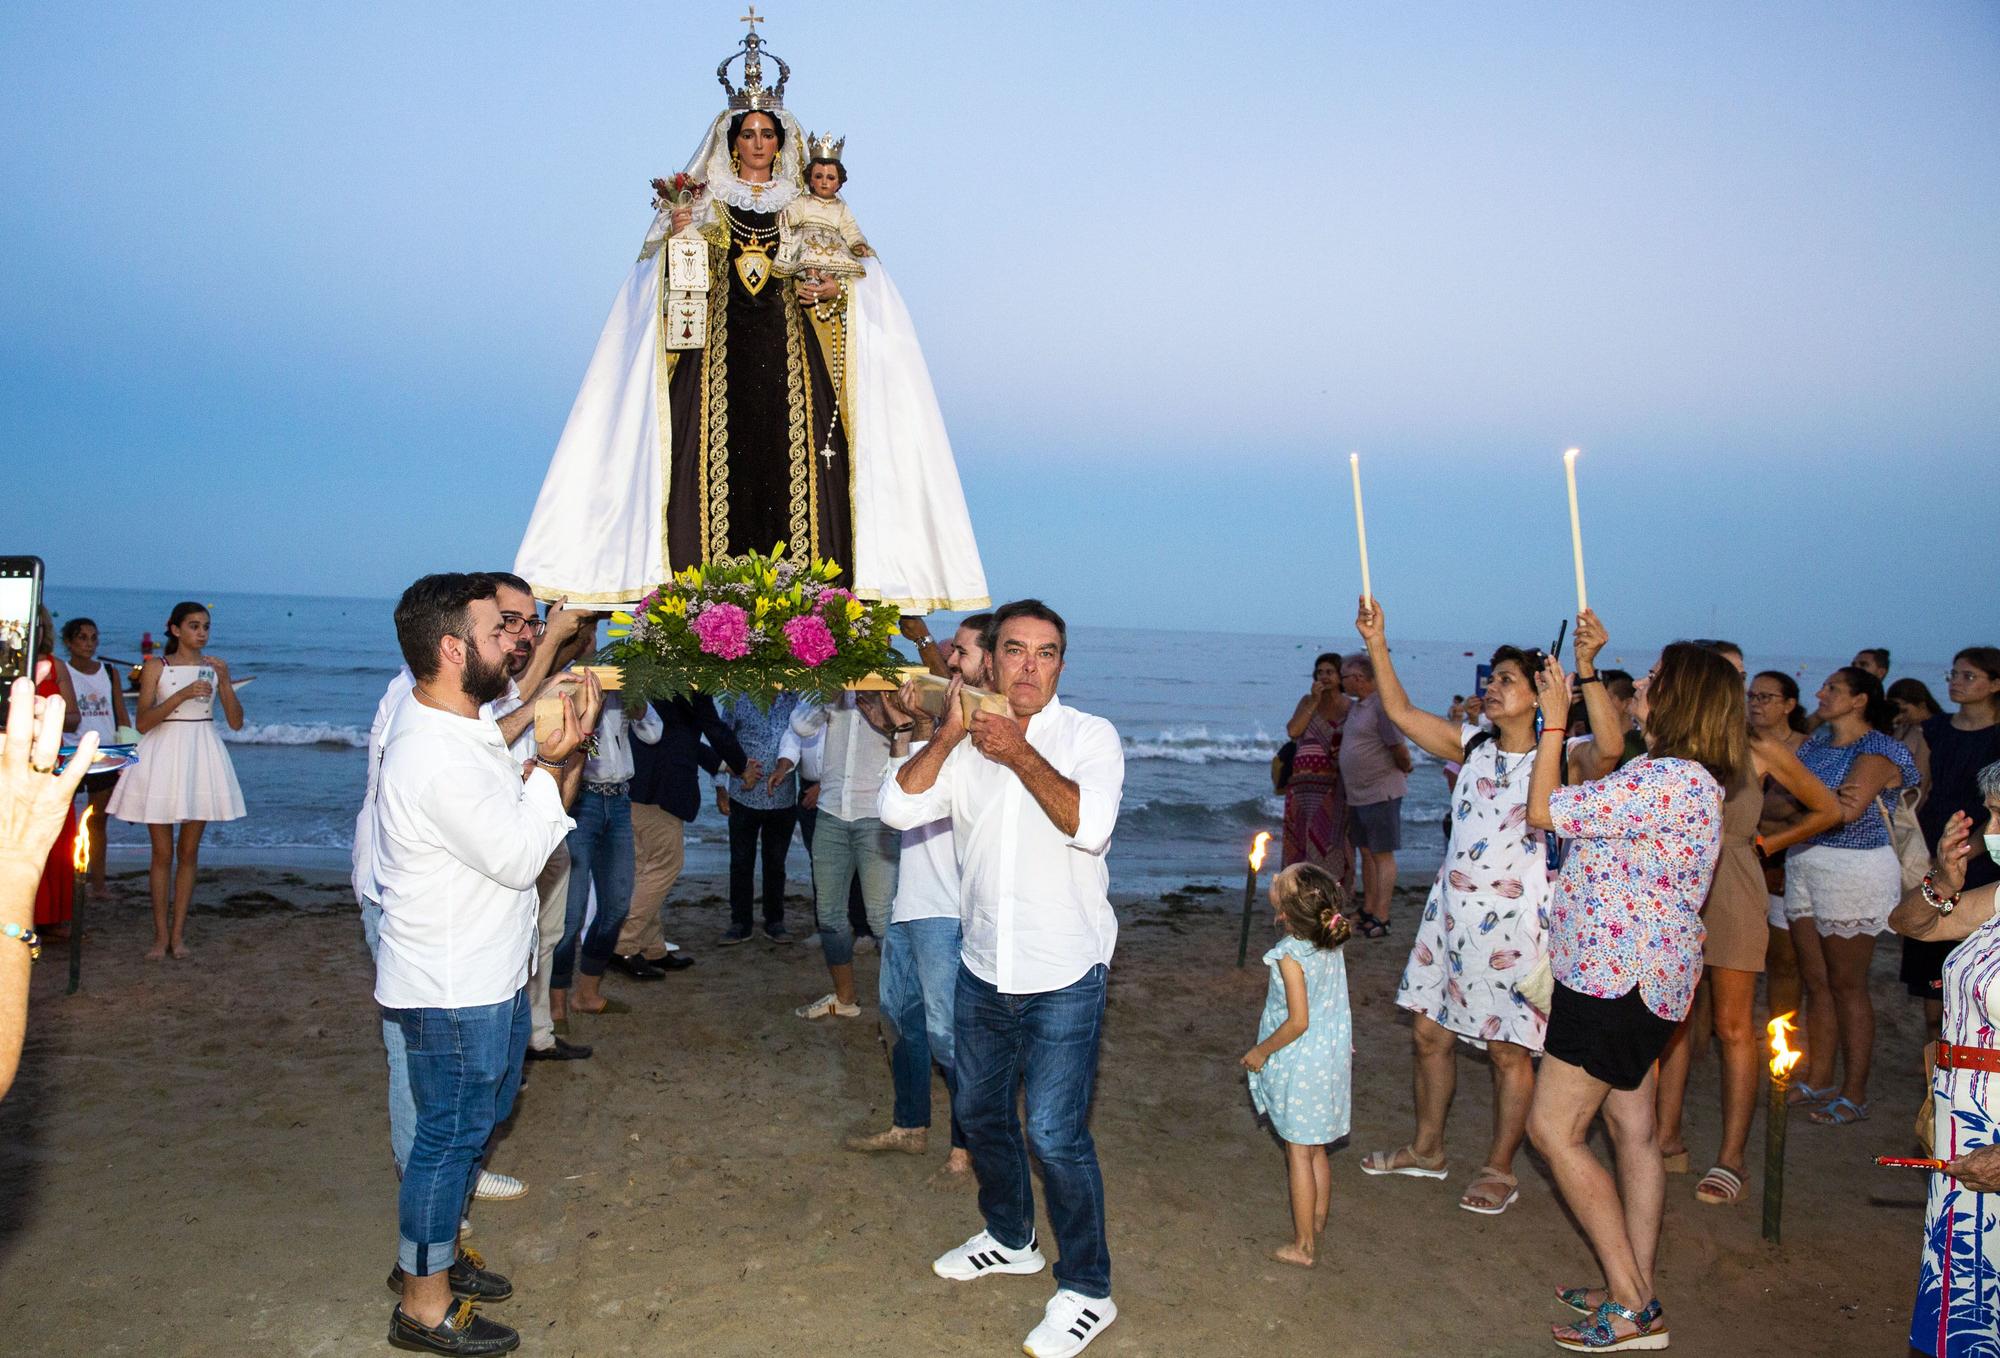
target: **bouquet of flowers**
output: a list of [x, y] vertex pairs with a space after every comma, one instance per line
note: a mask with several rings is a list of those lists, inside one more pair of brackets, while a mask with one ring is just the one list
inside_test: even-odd
[[668, 206], [681, 206], [691, 204], [702, 195], [706, 187], [704, 182], [695, 179], [684, 171], [668, 179], [655, 177], [650, 181], [655, 195], [653, 206], [657, 209]]
[[604, 659], [621, 667], [624, 689], [648, 699], [677, 696], [693, 691], [743, 694], [766, 706], [781, 689], [824, 702], [851, 683], [907, 663], [891, 647], [900, 612], [894, 604], [865, 602], [833, 583], [840, 571], [834, 562], [817, 560], [807, 567], [783, 560], [782, 542], [768, 555], [752, 553], [738, 561], [686, 568], [627, 613], [614, 612]]

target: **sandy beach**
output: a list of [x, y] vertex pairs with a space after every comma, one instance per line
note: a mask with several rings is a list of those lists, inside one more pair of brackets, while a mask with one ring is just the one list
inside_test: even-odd
[[[344, 874], [231, 867], [204, 874], [185, 963], [145, 964], [144, 872], [124, 872], [90, 902], [83, 993], [65, 997], [66, 956], [56, 947], [38, 965], [21, 1079], [0, 1108], [0, 1349], [18, 1356], [386, 1353], [396, 1204], [369, 967]], [[522, 1330], [528, 1355], [1015, 1354], [1053, 1287], [1047, 1276], [952, 1285], [932, 1277], [928, 1261], [978, 1227], [970, 1191], [929, 1187], [947, 1138], [940, 1084], [930, 1155], [867, 1158], [840, 1149], [845, 1133], [887, 1125], [891, 1085], [871, 1003], [859, 1020], [806, 1025], [790, 1009], [826, 988], [816, 949], [711, 946], [725, 915], [713, 881], [682, 881], [668, 919], [700, 965], [655, 985], [609, 980], [636, 1013], [575, 1022], [596, 1060], [531, 1066], [519, 1109], [492, 1163], [530, 1183], [525, 1199], [476, 1206], [470, 1243], [516, 1283], [516, 1296], [492, 1313]], [[1288, 1232], [1280, 1154], [1254, 1122], [1237, 1057], [1255, 1038], [1268, 927], [1260, 910], [1249, 967], [1236, 969], [1236, 901], [1208, 891], [1124, 900], [1093, 1122], [1106, 1178], [1118, 1322], [1092, 1350], [1105, 1355], [1548, 1354], [1553, 1287], [1596, 1281], [1589, 1255], [1536, 1163], [1522, 1165], [1522, 1203], [1498, 1220], [1457, 1211], [1455, 1199], [1485, 1148], [1490, 1086], [1480, 1066], [1462, 1062], [1448, 1183], [1363, 1177], [1359, 1153], [1408, 1137], [1408, 1025], [1390, 1001], [1420, 897], [1405, 889], [1391, 938], [1350, 944], [1356, 1031], [1355, 1135], [1335, 1153], [1332, 1219], [1319, 1268], [1306, 1273], [1265, 1258]], [[1690, 1177], [1671, 1178], [1660, 1282], [1678, 1352], [1739, 1355], [1902, 1354], [1918, 1259], [1923, 1175], [1872, 1168], [1871, 1155], [1909, 1152], [1920, 1016], [1894, 983], [1894, 944], [1877, 955], [1877, 1116], [1845, 1130], [1792, 1121], [1784, 1247], [1758, 1239], [1762, 1116], [1753, 1140], [1751, 1197], [1732, 1209], [1697, 1206]], [[1717, 1125], [1713, 1058], [1696, 1065], [1687, 1120], [1699, 1170]], [[874, 955], [858, 958], [865, 995], [874, 989]]]

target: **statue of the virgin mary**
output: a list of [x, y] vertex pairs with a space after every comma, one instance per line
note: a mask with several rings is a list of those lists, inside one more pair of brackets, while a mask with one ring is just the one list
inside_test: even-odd
[[[701, 186], [691, 203], [663, 198], [639, 258], [612, 308], [555, 453], [514, 566], [541, 597], [592, 605], [633, 602], [683, 568], [783, 546], [788, 560], [835, 560], [859, 597], [895, 602], [907, 614], [985, 607], [987, 588], [944, 424], [910, 318], [879, 257], [868, 257], [861, 277], [783, 276], [773, 266], [787, 231], [782, 212], [801, 192], [808, 140], [782, 99], [790, 68], [762, 48], [754, 24], [718, 72], [730, 104], [714, 121], [682, 177]], [[766, 58], [780, 67], [775, 86], [762, 80]], [[741, 56], [744, 84], [736, 88], [727, 71]]]

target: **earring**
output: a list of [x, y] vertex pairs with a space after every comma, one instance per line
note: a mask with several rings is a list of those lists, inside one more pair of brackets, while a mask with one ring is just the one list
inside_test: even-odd
[[736, 151], [732, 150], [730, 154], [730, 164], [732, 173], [740, 175], [741, 165], [740, 156]]

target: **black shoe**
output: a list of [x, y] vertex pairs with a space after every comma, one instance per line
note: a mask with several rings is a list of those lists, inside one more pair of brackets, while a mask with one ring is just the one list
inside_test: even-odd
[[572, 1061], [591, 1058], [594, 1050], [590, 1045], [571, 1043], [560, 1037], [555, 1037], [551, 1047], [541, 1048], [529, 1047], [526, 1052], [526, 1060]]
[[718, 941], [721, 946], [733, 946], [749, 941], [752, 932], [747, 928], [738, 928], [732, 927], [723, 934]]
[[393, 1312], [388, 1340], [395, 1348], [453, 1355], [487, 1355], [511, 1352], [519, 1347], [519, 1334], [511, 1328], [476, 1314], [472, 1302], [463, 1301], [436, 1326], [427, 1326], [405, 1314], [398, 1305]]
[[769, 942], [780, 945], [788, 945], [796, 941], [782, 923], [765, 925], [763, 929], [764, 935]]
[[640, 954], [631, 955], [614, 955], [610, 960], [612, 965], [635, 980], [646, 981], [665, 979], [665, 970], [658, 964]]
[[[448, 1281], [452, 1295], [463, 1300], [486, 1302], [504, 1301], [512, 1296], [513, 1289], [509, 1279], [485, 1268], [483, 1258], [476, 1252], [462, 1246], [448, 1272]], [[399, 1295], [403, 1293], [405, 1274], [398, 1262], [387, 1280], [388, 1287]], [[481, 1352], [502, 1350], [476, 1350]]]
[[684, 970], [695, 965], [695, 960], [682, 952], [675, 951], [658, 960], [648, 959], [652, 965], [665, 971], [675, 971]]

